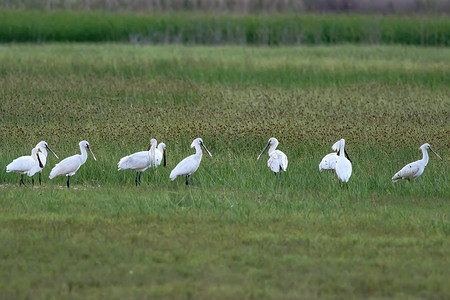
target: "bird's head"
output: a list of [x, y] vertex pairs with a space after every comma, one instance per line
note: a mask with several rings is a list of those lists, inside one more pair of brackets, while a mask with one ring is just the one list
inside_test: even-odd
[[200, 138], [196, 138], [196, 140], [195, 138], [191, 144], [191, 148], [197, 147], [195, 146], [197, 145], [201, 145], [203, 144], [203, 140]]
[[279, 143], [277, 139], [275, 137], [271, 137], [268, 141], [268, 144], [271, 145], [277, 145]]
[[257, 159], [258, 161], [262, 155], [269, 146], [271, 146], [275, 145], [275, 147], [277, 146], [279, 142], [278, 141], [275, 137], [271, 137], [268, 141], [267, 145], [264, 148], [261, 152]]
[[197, 138], [195, 139], [194, 139], [191, 145], [191, 148], [198, 146], [196, 145], [203, 147], [208, 154], [208, 155], [212, 157], [212, 155], [209, 151], [204, 144], [202, 139], [201, 138]]
[[429, 143], [426, 143], [422, 145], [419, 149], [420, 150], [429, 150], [433, 152], [438, 158], [442, 160], [442, 159], [431, 147]]
[[96, 159], [96, 158], [91, 149], [89, 143], [85, 140], [81, 141], [79, 144], [81, 149], [81, 147], [83, 147], [88, 149], [92, 155], [95, 161]]
[[44, 150], [42, 149], [49, 150], [58, 160], [59, 158], [53, 150], [49, 147], [47, 142], [43, 141], [42, 141], [40, 142], [36, 145], [37, 146], [35, 147], [42, 151]]
[[162, 151], [164, 150], [164, 152], [166, 148], [166, 144], [162, 142], [158, 144], [158, 148], [161, 152]]

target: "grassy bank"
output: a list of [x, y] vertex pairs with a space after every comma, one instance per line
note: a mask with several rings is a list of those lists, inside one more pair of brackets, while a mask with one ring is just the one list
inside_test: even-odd
[[2, 191], [0, 222], [0, 240], [2, 244], [2, 255], [0, 259], [0, 296], [5, 299], [46, 298], [99, 299], [184, 298], [207, 299], [308, 299], [405, 298], [446, 298], [450, 293], [447, 283], [448, 275], [449, 240], [448, 203], [444, 198], [370, 197], [364, 199], [307, 197], [295, 195], [281, 199], [256, 190], [251, 195], [228, 189], [204, 190], [180, 188], [169, 193], [164, 189], [144, 186], [137, 192], [135, 187], [65, 191], [45, 188]]
[[[59, 161], [50, 155], [43, 173], [43, 185], [19, 187], [19, 175], [0, 172], [0, 298], [107, 298], [112, 299], [133, 298], [256, 299], [448, 298], [450, 213], [449, 73], [450, 51], [445, 48], [387, 46], [281, 47], [194, 47], [73, 44], [21, 45], [0, 45], [0, 166], [4, 167], [16, 157], [29, 154], [36, 143], [45, 139], [61, 158], [78, 153], [78, 141], [88, 139], [98, 160], [90, 158], [71, 179], [71, 190], [65, 188], [65, 178], [48, 179], [49, 171]], [[116, 163], [125, 155], [146, 149], [151, 136], [167, 143], [168, 167], [145, 171], [141, 187], [134, 187], [134, 171], [117, 172]], [[340, 137], [346, 138], [346, 146], [353, 163], [353, 172], [348, 189], [341, 187], [334, 173], [318, 173], [318, 163]], [[189, 144], [197, 136], [201, 136], [214, 157], [204, 157], [199, 169], [191, 178], [192, 187], [186, 188], [182, 179], [171, 182], [168, 177], [171, 170], [181, 159], [192, 153]], [[421, 157], [418, 147], [427, 141], [443, 157], [442, 162], [432, 155], [423, 175], [417, 181], [392, 184], [389, 178], [405, 164]], [[258, 155], [270, 136], [276, 136], [289, 159], [288, 171], [277, 179], [267, 167], [267, 153], [257, 162]]]
[[415, 16], [344, 15], [252, 15], [242, 16], [224, 15], [214, 16], [196, 13], [188, 14], [157, 14], [153, 15], [113, 14], [94, 12], [45, 12], [0, 10], [0, 42], [38, 42], [61, 41], [87, 42], [118, 41], [129, 41], [142, 43], [207, 44], [282, 45], [308, 45], [346, 43], [373, 44], [392, 44], [446, 46], [450, 44], [450, 21], [445, 15]]

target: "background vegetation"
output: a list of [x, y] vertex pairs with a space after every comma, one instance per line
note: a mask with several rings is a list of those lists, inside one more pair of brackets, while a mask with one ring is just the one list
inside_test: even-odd
[[[0, 163], [3, 167], [20, 155], [28, 155], [36, 143], [45, 139], [61, 158], [78, 153], [78, 141], [89, 140], [98, 162], [90, 157], [71, 180], [71, 190], [65, 188], [65, 177], [48, 180], [48, 174], [58, 160], [50, 156], [43, 172], [43, 186], [18, 186], [19, 175], [0, 172], [0, 298], [175, 298], [214, 299], [415, 298], [449, 298], [450, 216], [449, 200], [450, 99], [449, 95], [450, 51], [446, 48], [425, 48], [388, 46], [277, 47], [273, 48], [152, 46], [105, 44], [57, 44], [35, 45], [12, 44], [0, 46]], [[167, 143], [168, 167], [144, 172], [142, 187], [134, 187], [134, 171], [117, 172], [116, 165], [121, 156], [146, 149], [151, 136]], [[348, 189], [342, 188], [334, 173], [318, 173], [318, 163], [340, 137], [346, 138], [348, 151], [353, 162], [353, 173]], [[182, 179], [170, 182], [168, 175], [177, 162], [193, 152], [188, 145], [200, 135], [214, 157], [204, 157], [199, 169], [191, 178], [192, 187], [186, 188]], [[442, 157], [442, 162], [432, 155], [424, 173], [417, 181], [392, 184], [389, 178], [405, 164], [421, 157], [418, 147], [428, 141]], [[280, 149], [289, 156], [289, 170], [278, 179], [266, 166], [267, 154], [258, 162], [256, 157], [271, 135], [280, 139]]]
[[450, 3], [445, 0], [379, 0], [375, 1], [369, 0], [232, 0], [115, 0], [0, 0], [0, 7], [11, 9], [57, 10], [83, 10], [120, 11], [150, 12], [199, 11], [205, 12], [246, 14], [251, 13], [276, 13], [287, 12], [291, 13], [320, 12], [384, 13], [408, 14], [439, 13], [450, 13]]
[[162, 43], [187, 44], [228, 44], [251, 45], [305, 45], [347, 43], [372, 44], [391, 44], [445, 46], [450, 45], [450, 20], [446, 15], [412, 16], [346, 15], [285, 15], [218, 15], [175, 13], [146, 15], [124, 14], [109, 14], [101, 12], [77, 12], [59, 11], [49, 12], [0, 10], [0, 42], [39, 42], [62, 41], [84, 42], [125, 41], [148, 44]]

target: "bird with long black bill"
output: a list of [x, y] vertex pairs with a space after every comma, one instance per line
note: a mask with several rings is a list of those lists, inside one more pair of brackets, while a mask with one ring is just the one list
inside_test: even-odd
[[172, 181], [179, 177], [185, 177], [186, 180], [185, 183], [187, 186], [189, 183], [189, 176], [193, 174], [198, 168], [200, 164], [202, 157], [202, 151], [201, 147], [204, 148], [208, 155], [212, 157], [212, 155], [206, 147], [203, 142], [202, 138], [195, 138], [191, 145], [191, 148], [195, 148], [196, 153], [184, 159], [180, 162], [177, 165], [172, 171], [169, 176]]
[[67, 180], [67, 189], [70, 185], [70, 177], [74, 175], [82, 165], [86, 162], [88, 155], [86, 149], [88, 149], [95, 160], [96, 158], [92, 151], [88, 142], [84, 140], [79, 143], [81, 154], [77, 154], [64, 159], [60, 162], [51, 170], [49, 178], [52, 179], [58, 176], [64, 175], [68, 177]]

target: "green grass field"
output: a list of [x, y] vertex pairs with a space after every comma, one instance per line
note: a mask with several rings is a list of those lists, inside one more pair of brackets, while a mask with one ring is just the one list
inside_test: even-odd
[[[256, 48], [248, 47], [197, 47], [70, 44], [24, 45], [0, 45], [0, 164], [3, 168], [16, 157], [29, 154], [39, 140], [45, 140], [61, 159], [79, 152], [78, 141], [89, 140], [97, 161], [90, 157], [71, 180], [71, 190], [65, 188], [65, 177], [48, 180], [48, 174], [58, 160], [50, 155], [43, 173], [43, 186], [32, 186], [26, 176], [27, 187], [19, 187], [20, 174], [0, 173], [0, 299], [93, 299], [97, 298], [120, 299], [344, 299], [359, 298], [442, 299], [450, 297], [450, 184], [450, 50], [446, 48], [425, 48], [390, 46], [357, 46]], [[121, 157], [147, 148], [151, 137], [167, 143], [168, 167], [145, 171], [141, 187], [134, 187], [134, 171], [117, 171], [117, 163]], [[345, 138], [347, 150], [353, 162], [353, 173], [347, 189], [342, 188], [334, 173], [318, 173], [319, 161], [339, 138]], [[213, 157], [204, 156], [199, 169], [191, 178], [191, 187], [185, 187], [183, 178], [171, 183], [168, 177], [171, 170], [183, 158], [193, 153], [189, 146], [195, 137], [202, 137]], [[392, 183], [391, 176], [407, 163], [422, 158], [418, 147], [428, 141], [444, 160], [438, 160], [432, 153], [424, 173], [417, 181]], [[256, 158], [270, 136], [275, 136], [289, 159], [288, 171], [278, 178], [267, 168], [267, 154], [258, 162]]]

